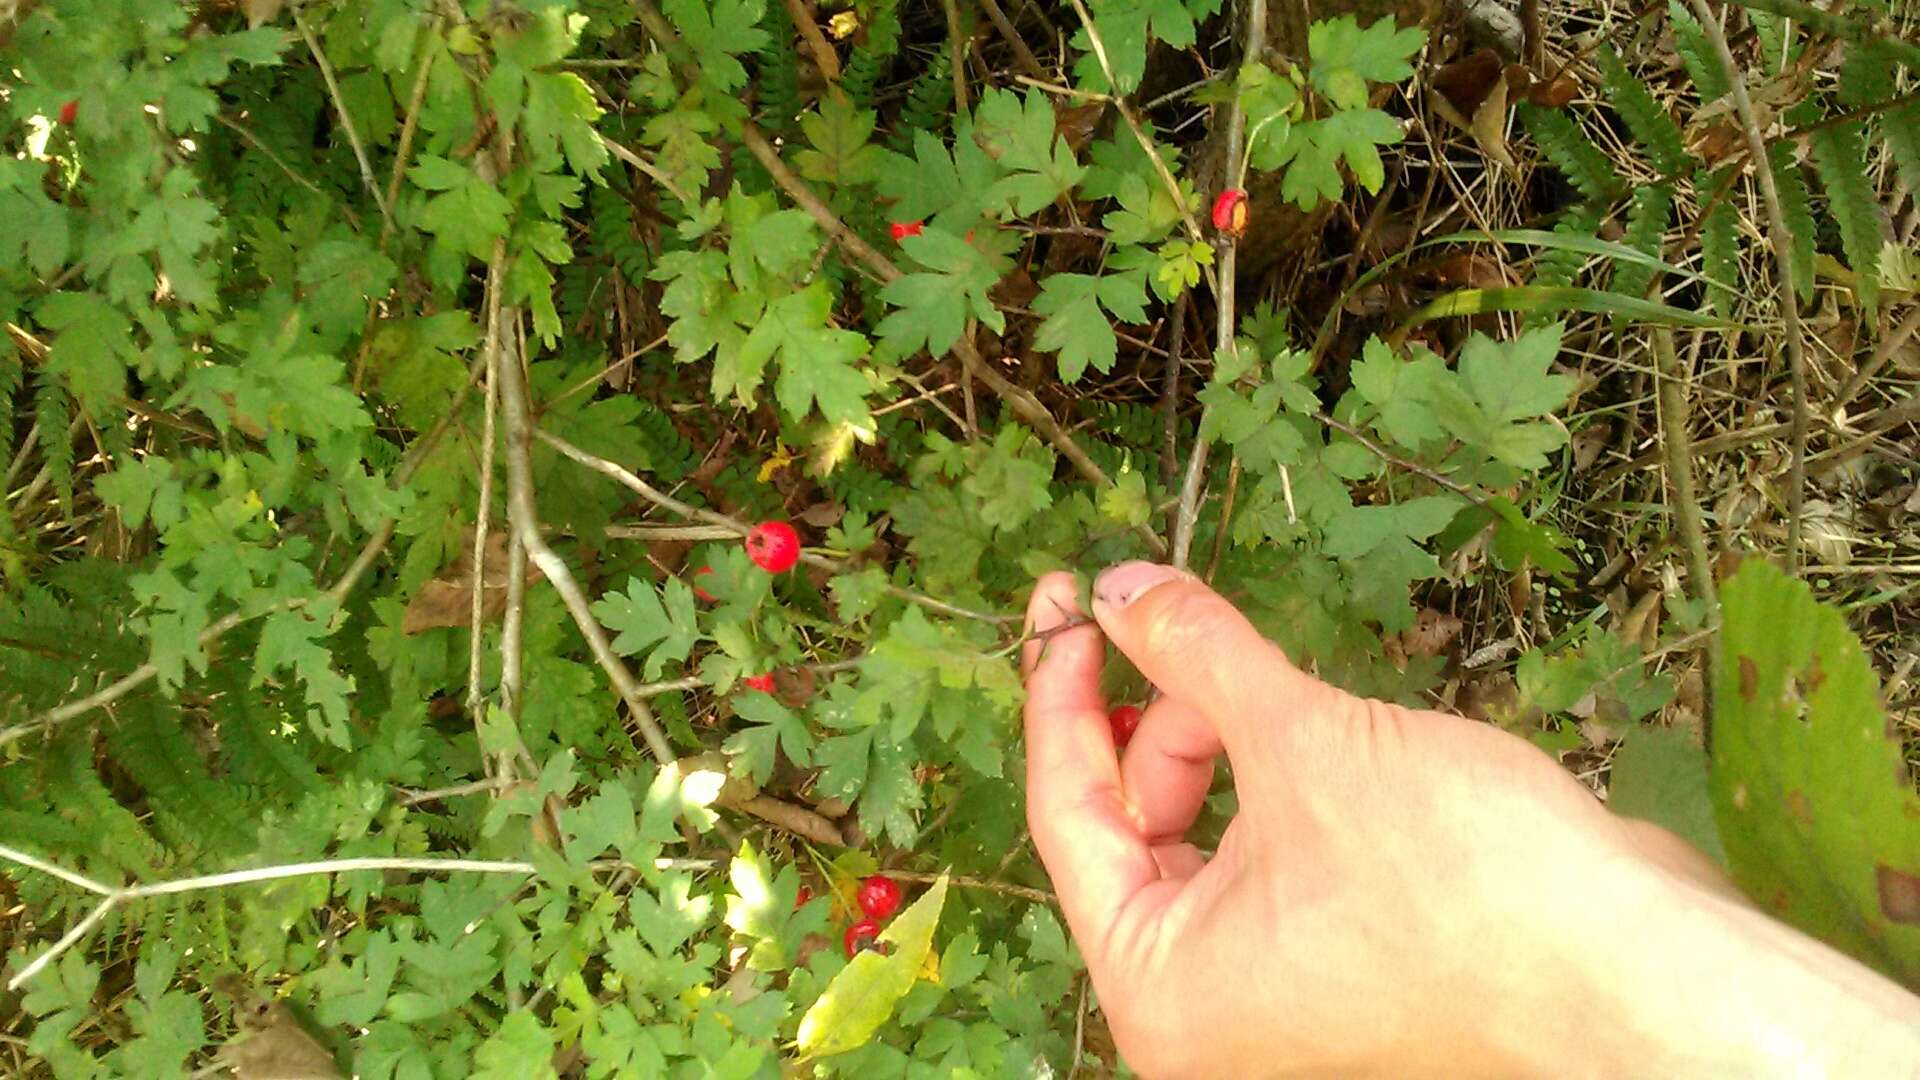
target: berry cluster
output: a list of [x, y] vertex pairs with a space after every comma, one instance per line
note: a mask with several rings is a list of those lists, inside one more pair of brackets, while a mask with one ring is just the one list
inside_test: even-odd
[[849, 960], [864, 949], [879, 948], [875, 943], [882, 930], [881, 923], [892, 916], [901, 905], [902, 893], [897, 882], [884, 875], [875, 874], [865, 879], [857, 890], [856, 899], [866, 917], [850, 925], [843, 936], [843, 947]]

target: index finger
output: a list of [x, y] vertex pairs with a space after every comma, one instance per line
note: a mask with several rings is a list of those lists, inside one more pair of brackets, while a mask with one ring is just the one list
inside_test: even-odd
[[1159, 879], [1160, 871], [1140, 826], [1127, 807], [1099, 680], [1106, 641], [1093, 623], [1057, 630], [1086, 616], [1079, 606], [1072, 576], [1057, 572], [1038, 581], [1029, 604], [1029, 621], [1034, 632], [1058, 631], [1026, 645], [1027, 695], [1024, 711], [1028, 762], [1027, 812], [1034, 842], [1054, 884], [1070, 928], [1084, 950], [1104, 940], [1126, 904], [1143, 888]]

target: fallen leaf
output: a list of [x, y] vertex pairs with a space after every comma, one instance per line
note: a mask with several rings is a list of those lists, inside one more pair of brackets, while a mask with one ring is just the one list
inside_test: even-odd
[[1469, 130], [1476, 144], [1487, 157], [1509, 172], [1516, 171], [1517, 167], [1507, 147], [1505, 132], [1508, 112], [1508, 93], [1506, 79], [1502, 77], [1496, 80], [1486, 97], [1473, 112]]
[[219, 1050], [219, 1057], [237, 1080], [339, 1080], [342, 1075], [331, 1052], [303, 1026], [298, 1018], [286, 1004], [253, 996], [235, 1005], [237, 1034]]
[[[433, 629], [469, 625], [474, 582], [471, 554], [472, 531], [468, 530], [463, 541], [461, 555], [436, 578], [423, 584], [410, 600], [403, 616], [402, 632], [411, 635]], [[506, 606], [509, 540], [504, 530], [489, 531], [483, 562], [484, 570], [481, 583], [483, 621], [492, 622], [500, 617]], [[528, 582], [545, 580], [537, 567], [529, 564]]]
[[255, 29], [278, 18], [284, 4], [284, 0], [245, 0], [245, 8], [250, 28]]

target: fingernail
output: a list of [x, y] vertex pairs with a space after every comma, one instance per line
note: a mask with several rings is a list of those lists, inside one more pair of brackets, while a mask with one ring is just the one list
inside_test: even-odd
[[1109, 568], [1096, 579], [1094, 587], [1094, 598], [1104, 605], [1115, 610], [1123, 609], [1157, 586], [1186, 576], [1183, 572], [1166, 565], [1142, 561], [1132, 561]]

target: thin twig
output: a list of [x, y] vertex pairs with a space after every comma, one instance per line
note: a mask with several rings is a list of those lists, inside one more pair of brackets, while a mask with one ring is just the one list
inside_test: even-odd
[[678, 185], [671, 176], [641, 155], [620, 143], [602, 134], [597, 136], [612, 154], [650, 178], [683, 205], [691, 208], [698, 205], [698, 201]]
[[[323, 199], [331, 201], [331, 196], [310, 179], [300, 174], [274, 151], [255, 136], [251, 130], [217, 111], [212, 117], [216, 122], [232, 131], [284, 172], [293, 181]], [[342, 204], [341, 208], [354, 229], [360, 229], [358, 218], [350, 206]]]
[[941, 0], [947, 25], [951, 56], [950, 69], [957, 111], [964, 114], [970, 111], [968, 88], [966, 77], [966, 40], [960, 20], [957, 0]]
[[[387, 206], [396, 206], [401, 185], [411, 158], [412, 147], [429, 83], [429, 78], [438, 54], [433, 47], [438, 19], [422, 31], [421, 59], [398, 141], [394, 163], [390, 173], [386, 196]], [[384, 221], [380, 237], [380, 249], [384, 251], [394, 229], [394, 219], [390, 216]]]
[[[1667, 503], [1675, 520], [1687, 566], [1691, 593], [1711, 612], [1718, 609], [1717, 594], [1693, 470], [1690, 418], [1685, 382], [1691, 372], [1679, 362], [1671, 328], [1655, 326], [1652, 330], [1654, 351], [1658, 365], [1667, 377], [1657, 380], [1660, 430], [1667, 458], [1667, 474], [1673, 489]], [[1707, 644], [1710, 667], [1718, 664], [1718, 638], [1709, 638]], [[1711, 748], [1712, 700], [1703, 719], [1703, 732]], [[1701, 339], [1696, 332], [1696, 346]]]
[[[1204, 435], [1195, 441], [1182, 481], [1170, 547], [1172, 565], [1183, 569], [1187, 567], [1198, 520], [1199, 502], [1212, 442]], [[1235, 288], [1237, 271], [1237, 239], [1231, 232], [1221, 236], [1221, 251], [1214, 286], [1217, 299], [1216, 354], [1231, 357], [1237, 353]], [[1237, 94], [1229, 95], [1225, 141], [1227, 186], [1238, 187], [1241, 181], [1245, 117]], [[1249, 0], [1241, 69], [1260, 63], [1266, 30], [1266, 0]], [[1080, 0], [1072, 1], [1093, 34], [1092, 24]], [[1208, 409], [1203, 411], [1200, 425], [1204, 428]]]
[[[1044, 890], [981, 878], [961, 876], [947, 876], [948, 883], [952, 886], [990, 891], [1016, 897], [1038, 903], [1056, 904], [1057, 900], [1053, 893]], [[929, 872], [888, 870], [888, 876], [905, 881], [926, 884], [931, 884], [939, 880], [942, 875]]]
[[512, 335], [502, 331], [503, 346], [496, 357], [506, 431], [509, 522], [531, 559], [558, 592], [600, 666], [620, 694], [650, 751], [663, 766], [677, 759], [661, 727], [644, 700], [635, 695], [639, 684], [613, 648], [568, 565], [552, 550], [542, 534], [534, 494], [531, 461], [532, 420], [516, 347], [511, 347]]
[[294, 23], [318, 66], [333, 102], [342, 128], [355, 155], [364, 184], [382, 216], [385, 230], [392, 227], [391, 214], [386, 200], [376, 181], [369, 157], [355, 127], [332, 66], [304, 18], [302, 5], [296, 2], [293, 13]]
[[1793, 270], [1792, 233], [1785, 216], [1753, 104], [1746, 89], [1744, 73], [1735, 62], [1717, 14], [1706, 0], [1689, 0], [1703, 31], [1727, 74], [1730, 96], [1744, 135], [1770, 225], [1770, 242], [1776, 259], [1778, 278], [1777, 287], [1782, 313], [1793, 399], [1790, 434], [1791, 458], [1788, 489], [1786, 564], [1789, 574], [1797, 572], [1802, 560], [1802, 520], [1805, 482], [1805, 461], [1809, 422], [1805, 350]]
[[[816, 65], [828, 83], [839, 83], [841, 76], [841, 65], [837, 53], [820, 29], [813, 13], [808, 10], [804, 0], [784, 0], [790, 18], [815, 61]], [[783, 117], [783, 121], [791, 119]]]
[[1390, 465], [1420, 476], [1482, 507], [1487, 505], [1485, 498], [1479, 493], [1428, 467], [1398, 456], [1370, 439], [1353, 426], [1322, 412], [1316, 411], [1308, 414], [1315, 420], [1325, 426], [1346, 435], [1374, 455]]
[[979, 5], [1002, 37], [1012, 49], [1017, 62], [1031, 77], [1044, 79], [1047, 75], [1047, 71], [1025, 42], [996, 0], [978, 0]]
[[[687, 504], [659, 490], [618, 464], [587, 451], [543, 429], [536, 429], [533, 435], [567, 457], [620, 483], [654, 504], [685, 518], [705, 522], [735, 536], [744, 537], [752, 531], [751, 526], [724, 514]], [[1019, 616], [994, 614], [962, 607], [888, 582], [885, 589], [889, 594], [935, 611], [988, 623], [1005, 624], [1021, 621]], [[802, 552], [801, 561], [838, 573], [850, 570], [848, 563], [811, 552]]]
[[[487, 358], [479, 478], [472, 552], [473, 583], [471, 593], [468, 685], [465, 706], [471, 717], [477, 742], [484, 744], [488, 701], [481, 688], [485, 615], [486, 551], [491, 513], [498, 404], [498, 391], [496, 375], [501, 309], [501, 295], [505, 285], [506, 243], [504, 237], [497, 239], [489, 265], [483, 306], [487, 323], [483, 352]], [[489, 767], [489, 776], [508, 776], [503, 757], [498, 768]], [[508, 693], [503, 675], [502, 694]]]

